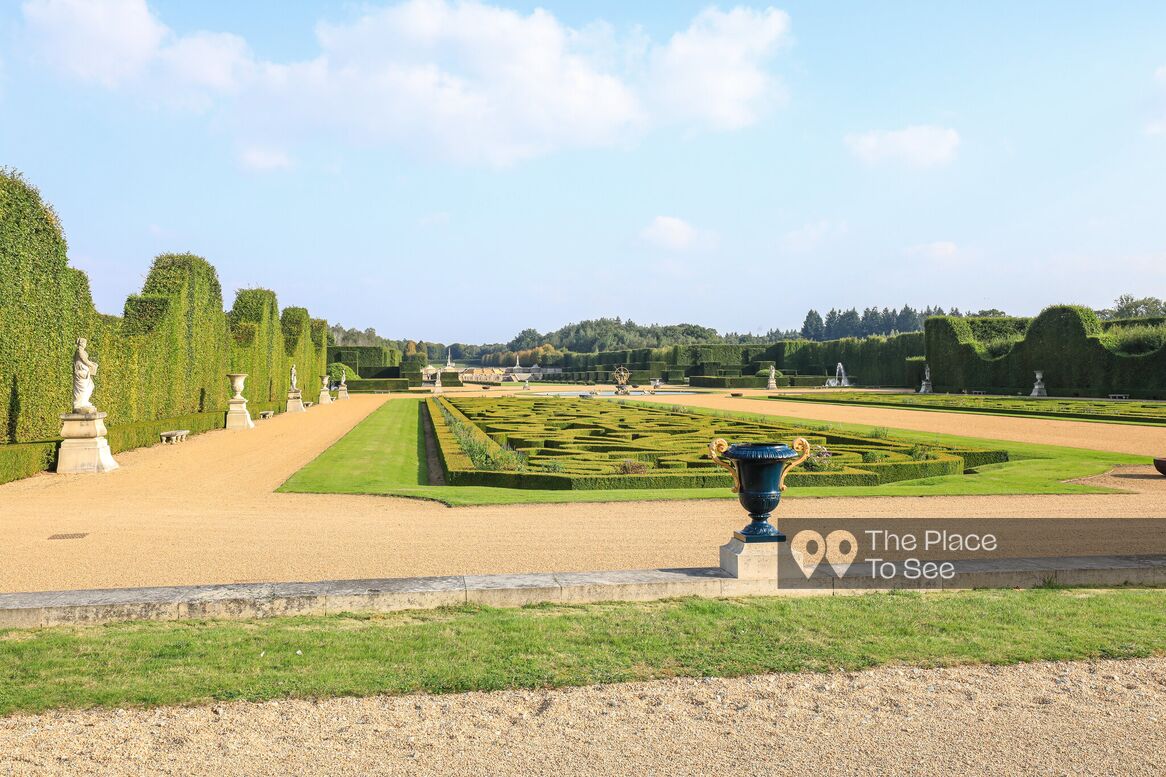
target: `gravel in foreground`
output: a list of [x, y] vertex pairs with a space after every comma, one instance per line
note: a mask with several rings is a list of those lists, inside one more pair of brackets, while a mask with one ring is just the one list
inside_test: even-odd
[[209, 707], [57, 712], [0, 719], [0, 774], [346, 775], [417, 774], [565, 775], [842, 774], [902, 773], [958, 775], [1108, 774], [1155, 775], [1166, 773], [1166, 658], [1122, 661], [1040, 663], [1003, 667], [976, 666], [941, 669], [890, 667], [855, 673], [770, 675], [732, 679], [688, 679], [556, 690], [222, 704]]

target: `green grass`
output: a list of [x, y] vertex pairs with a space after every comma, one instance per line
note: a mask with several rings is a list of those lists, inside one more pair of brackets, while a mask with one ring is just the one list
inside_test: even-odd
[[853, 392], [832, 392], [815, 394], [789, 394], [768, 396], [769, 400], [884, 407], [951, 412], [969, 412], [1008, 416], [1055, 418], [1093, 422], [1156, 425], [1166, 424], [1166, 402], [1139, 402], [1096, 399], [1044, 398], [947, 394], [897, 394]]
[[1166, 591], [1150, 589], [1040, 590], [873, 594], [859, 596], [697, 600], [502, 609], [470, 607], [358, 617], [341, 615], [242, 622], [149, 622], [0, 632], [0, 715], [49, 709], [197, 703], [213, 700], [343, 696], [553, 687], [685, 676], [736, 676], [767, 672], [854, 670], [885, 664], [937, 666], [973, 663], [1003, 664], [1026, 661], [1142, 657], [1166, 653]]
[[[425, 485], [425, 456], [416, 400], [398, 399], [386, 403], [325, 452], [294, 475], [278, 489], [283, 492], [372, 494], [431, 499], [450, 505], [638, 501], [689, 499], [736, 499], [726, 490], [704, 488], [573, 491], [499, 488], [471, 486], [439, 487]], [[892, 496], [1109, 493], [1104, 489], [1061, 481], [1100, 474], [1117, 465], [1149, 463], [1148, 457], [1098, 451], [899, 430], [884, 430], [892, 439], [954, 447], [1007, 448], [1011, 460], [1007, 463], [981, 467], [972, 475], [956, 475], [865, 487], [791, 487], [785, 498], [836, 496]], [[806, 420], [747, 413], [726, 414], [698, 408], [685, 408], [688, 412], [785, 422], [806, 427]], [[835, 430], [869, 435], [884, 433], [870, 426], [837, 423], [828, 425]]]

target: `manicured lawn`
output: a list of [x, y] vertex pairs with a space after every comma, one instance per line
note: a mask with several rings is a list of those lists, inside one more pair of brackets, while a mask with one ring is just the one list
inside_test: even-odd
[[944, 394], [896, 394], [852, 392], [770, 395], [771, 400], [886, 407], [954, 412], [969, 412], [1011, 416], [1054, 418], [1100, 422], [1151, 425], [1166, 424], [1166, 402], [1136, 402], [1099, 399], [1043, 398]]
[[1151, 656], [1166, 653], [1166, 591], [1150, 589], [1040, 590], [873, 594], [862, 596], [673, 601], [500, 609], [466, 607], [361, 617], [338, 616], [239, 622], [139, 623], [0, 632], [0, 715], [65, 707], [178, 704], [230, 699], [262, 700], [285, 697], [311, 697], [552, 687], [688, 676], [736, 676], [767, 672], [855, 670], [894, 662], [919, 666]]
[[[728, 489], [705, 488], [577, 491], [518, 489], [468, 486], [438, 487], [426, 485], [424, 443], [418, 416], [418, 399], [394, 399], [377, 410], [338, 442], [290, 478], [279, 490], [289, 492], [374, 494], [432, 499], [451, 505], [675, 500], [680, 499], [735, 499]], [[846, 486], [789, 488], [786, 498], [829, 496], [911, 496], [988, 494], [1103, 493], [1108, 490], [1061, 481], [1100, 474], [1117, 465], [1149, 463], [1148, 457], [1115, 453], [898, 430], [886, 430], [893, 439], [955, 447], [1007, 448], [1011, 461], [979, 468], [976, 474], [938, 477], [865, 487]], [[814, 428], [814, 421], [735, 412], [732, 417], [767, 420]], [[853, 424], [829, 424], [832, 429], [870, 435], [873, 427]], [[696, 408], [685, 408], [690, 413], [725, 414]]]

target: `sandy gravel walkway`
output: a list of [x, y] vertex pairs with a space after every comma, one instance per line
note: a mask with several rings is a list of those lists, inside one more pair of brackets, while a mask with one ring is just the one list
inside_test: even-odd
[[1021, 417], [997, 416], [981, 413], [964, 413], [839, 405], [816, 402], [775, 401], [765, 399], [771, 392], [756, 390], [743, 390], [744, 397], [736, 398], [723, 394], [708, 394], [669, 398], [645, 396], [644, 400], [671, 404], [678, 403], [707, 408], [809, 419], [830, 422], [865, 424], [921, 431], [1120, 452], [1151, 456], [1166, 456], [1166, 429], [1160, 427]]
[[0, 774], [343, 775], [644, 775], [903, 774], [970, 775], [1092, 774], [1159, 775], [1166, 772], [1166, 658], [1122, 662], [1056, 663], [926, 670], [892, 667], [857, 673], [770, 675], [732, 679], [689, 679], [559, 690], [222, 704], [212, 707], [66, 712], [0, 719]]
[[[355, 395], [350, 401], [262, 421], [250, 433], [219, 431], [193, 437], [183, 444], [120, 453], [121, 469], [100, 477], [43, 475], [0, 486], [0, 592], [209, 583], [374, 578], [424, 575], [716, 566], [718, 546], [743, 522], [739, 505], [729, 500], [645, 503], [499, 506], [450, 509], [433, 502], [380, 497], [278, 494], [272, 490], [386, 400], [383, 396]], [[1144, 492], [1118, 495], [802, 499], [782, 503], [783, 516], [947, 517], [1038, 516], [1045, 517], [1160, 517], [1166, 500], [1166, 479], [1143, 478], [1144, 469], [1107, 482]], [[86, 533], [81, 539], [49, 540], [61, 533]], [[661, 524], [669, 526], [667, 541], [654, 539]], [[750, 403], [777, 409], [776, 401]], [[1083, 424], [1091, 432], [1106, 426]]]

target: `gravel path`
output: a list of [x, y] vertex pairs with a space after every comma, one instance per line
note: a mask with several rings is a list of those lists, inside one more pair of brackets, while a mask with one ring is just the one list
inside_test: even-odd
[[0, 719], [0, 774], [337, 775], [643, 775], [904, 774], [973, 775], [1093, 774], [1160, 775], [1166, 772], [1166, 659], [923, 669], [891, 667], [856, 673], [768, 675], [733, 679], [688, 679], [558, 690], [221, 704], [211, 707], [64, 712]]
[[672, 398], [646, 397], [646, 401], [670, 404], [683, 404], [729, 411], [755, 413], [831, 422], [865, 424], [929, 432], [1129, 453], [1150, 456], [1162, 456], [1166, 448], [1166, 431], [1162, 427], [1022, 417], [997, 416], [986, 414], [837, 405], [823, 403], [767, 400], [765, 396], [775, 393], [804, 393], [804, 389], [776, 392], [743, 389], [744, 397], [735, 398], [723, 393], [686, 396]]
[[[120, 470], [99, 477], [42, 475], [0, 486], [0, 549], [0, 592], [237, 582], [290, 581], [518, 572], [607, 570], [717, 565], [717, 547], [743, 522], [739, 506], [732, 500], [638, 503], [496, 506], [452, 509], [420, 500], [338, 495], [277, 494], [274, 489], [386, 400], [384, 396], [354, 395], [352, 399], [294, 415], [278, 415], [246, 433], [218, 431], [196, 436], [181, 445], [152, 447], [119, 454]], [[1150, 467], [1121, 473], [1105, 482], [1142, 493], [1099, 495], [801, 499], [782, 503], [782, 516], [925, 517], [1161, 517], [1166, 479], [1147, 477]], [[1084, 432], [1135, 428], [1081, 423]], [[969, 422], [1014, 423], [1027, 420], [975, 417]], [[751, 403], [777, 412], [789, 409], [776, 401]], [[653, 538], [662, 522], [670, 527], [667, 543]], [[49, 540], [53, 534], [85, 533], [80, 539]], [[928, 419], [949, 419], [947, 414], [926, 413]], [[716, 397], [694, 396], [685, 399], [715, 401]]]

